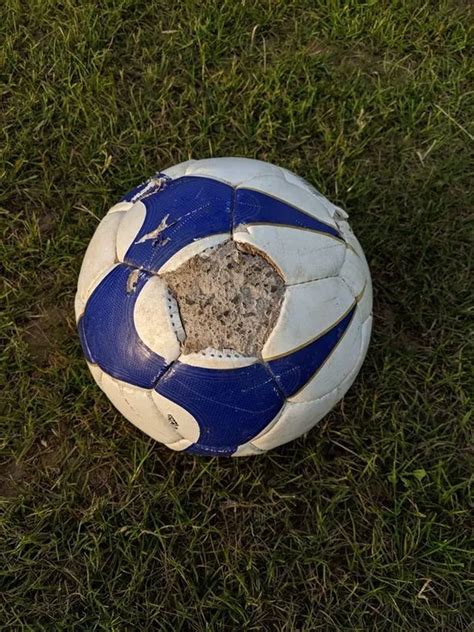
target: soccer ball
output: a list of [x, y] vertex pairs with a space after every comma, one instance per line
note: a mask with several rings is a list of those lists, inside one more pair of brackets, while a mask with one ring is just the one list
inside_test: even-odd
[[184, 162], [154, 175], [115, 204], [101, 221], [87, 249], [78, 280], [75, 309], [82, 348], [94, 379], [122, 415], [151, 437], [173, 449], [194, 454], [241, 456], [259, 454], [306, 433], [339, 402], [356, 378], [368, 349], [372, 319], [372, 289], [369, 269], [361, 247], [347, 221], [347, 215], [304, 180], [285, 169], [262, 161], [239, 158], [220, 158]]

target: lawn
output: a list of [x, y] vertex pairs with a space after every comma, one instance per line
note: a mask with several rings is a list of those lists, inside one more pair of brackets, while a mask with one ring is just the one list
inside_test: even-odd
[[[101, 1], [5, 0], [0, 10], [0, 186], [2, 287], [1, 504], [0, 628], [24, 630], [256, 630], [284, 632], [325, 630], [468, 631], [474, 614], [469, 598], [470, 523], [469, 506], [472, 352], [468, 347], [472, 240], [468, 222], [473, 206], [468, 169], [474, 137], [472, 87], [472, 9], [469, 2], [263, 0]], [[367, 255], [374, 281], [374, 333], [364, 369], [342, 403], [307, 436], [261, 457], [248, 459], [205, 459], [171, 452], [140, 433], [113, 409], [91, 378], [81, 352], [73, 315], [75, 285], [82, 257], [99, 219], [124, 192], [158, 169], [191, 158], [227, 155], [257, 157], [295, 170], [347, 211]]]

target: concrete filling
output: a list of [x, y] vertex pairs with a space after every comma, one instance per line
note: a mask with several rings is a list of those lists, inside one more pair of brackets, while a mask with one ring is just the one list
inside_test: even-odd
[[251, 251], [249, 247], [230, 241], [209, 249], [185, 262], [179, 269], [163, 276], [177, 301], [186, 338], [181, 348], [184, 354], [202, 351], [210, 347], [217, 350], [233, 350], [247, 356], [258, 356], [279, 315], [285, 288], [283, 280], [274, 267], [255, 251]]

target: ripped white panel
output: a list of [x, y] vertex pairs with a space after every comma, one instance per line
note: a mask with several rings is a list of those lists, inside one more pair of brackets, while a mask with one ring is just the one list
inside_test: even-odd
[[133, 314], [134, 325], [141, 340], [153, 351], [165, 359], [168, 364], [177, 359], [180, 354], [180, 342], [184, 342], [185, 336], [176, 301], [170, 292], [166, 283], [157, 276], [152, 276], [145, 284], [136, 301]]

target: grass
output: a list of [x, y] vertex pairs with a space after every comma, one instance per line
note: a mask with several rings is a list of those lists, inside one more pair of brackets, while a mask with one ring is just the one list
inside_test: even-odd
[[[178, 3], [135, 0], [84, 1], [6, 0], [1, 7], [0, 129], [2, 308], [2, 403], [0, 619], [2, 629], [51, 630], [275, 630], [281, 632], [325, 630], [467, 631], [474, 617], [469, 598], [470, 524], [469, 505], [472, 351], [468, 346], [472, 239], [468, 221], [473, 207], [468, 185], [472, 142], [472, 10], [469, 2], [395, 2], [184, 0]], [[241, 155], [276, 162], [299, 173], [348, 210], [373, 272], [375, 299], [374, 337], [362, 373], [342, 404], [308, 435], [261, 458], [238, 460], [205, 459], [173, 453], [155, 444], [120, 417], [94, 384], [83, 361], [73, 319], [73, 296], [82, 256], [98, 220], [123, 192], [162, 166], [211, 155]]]

